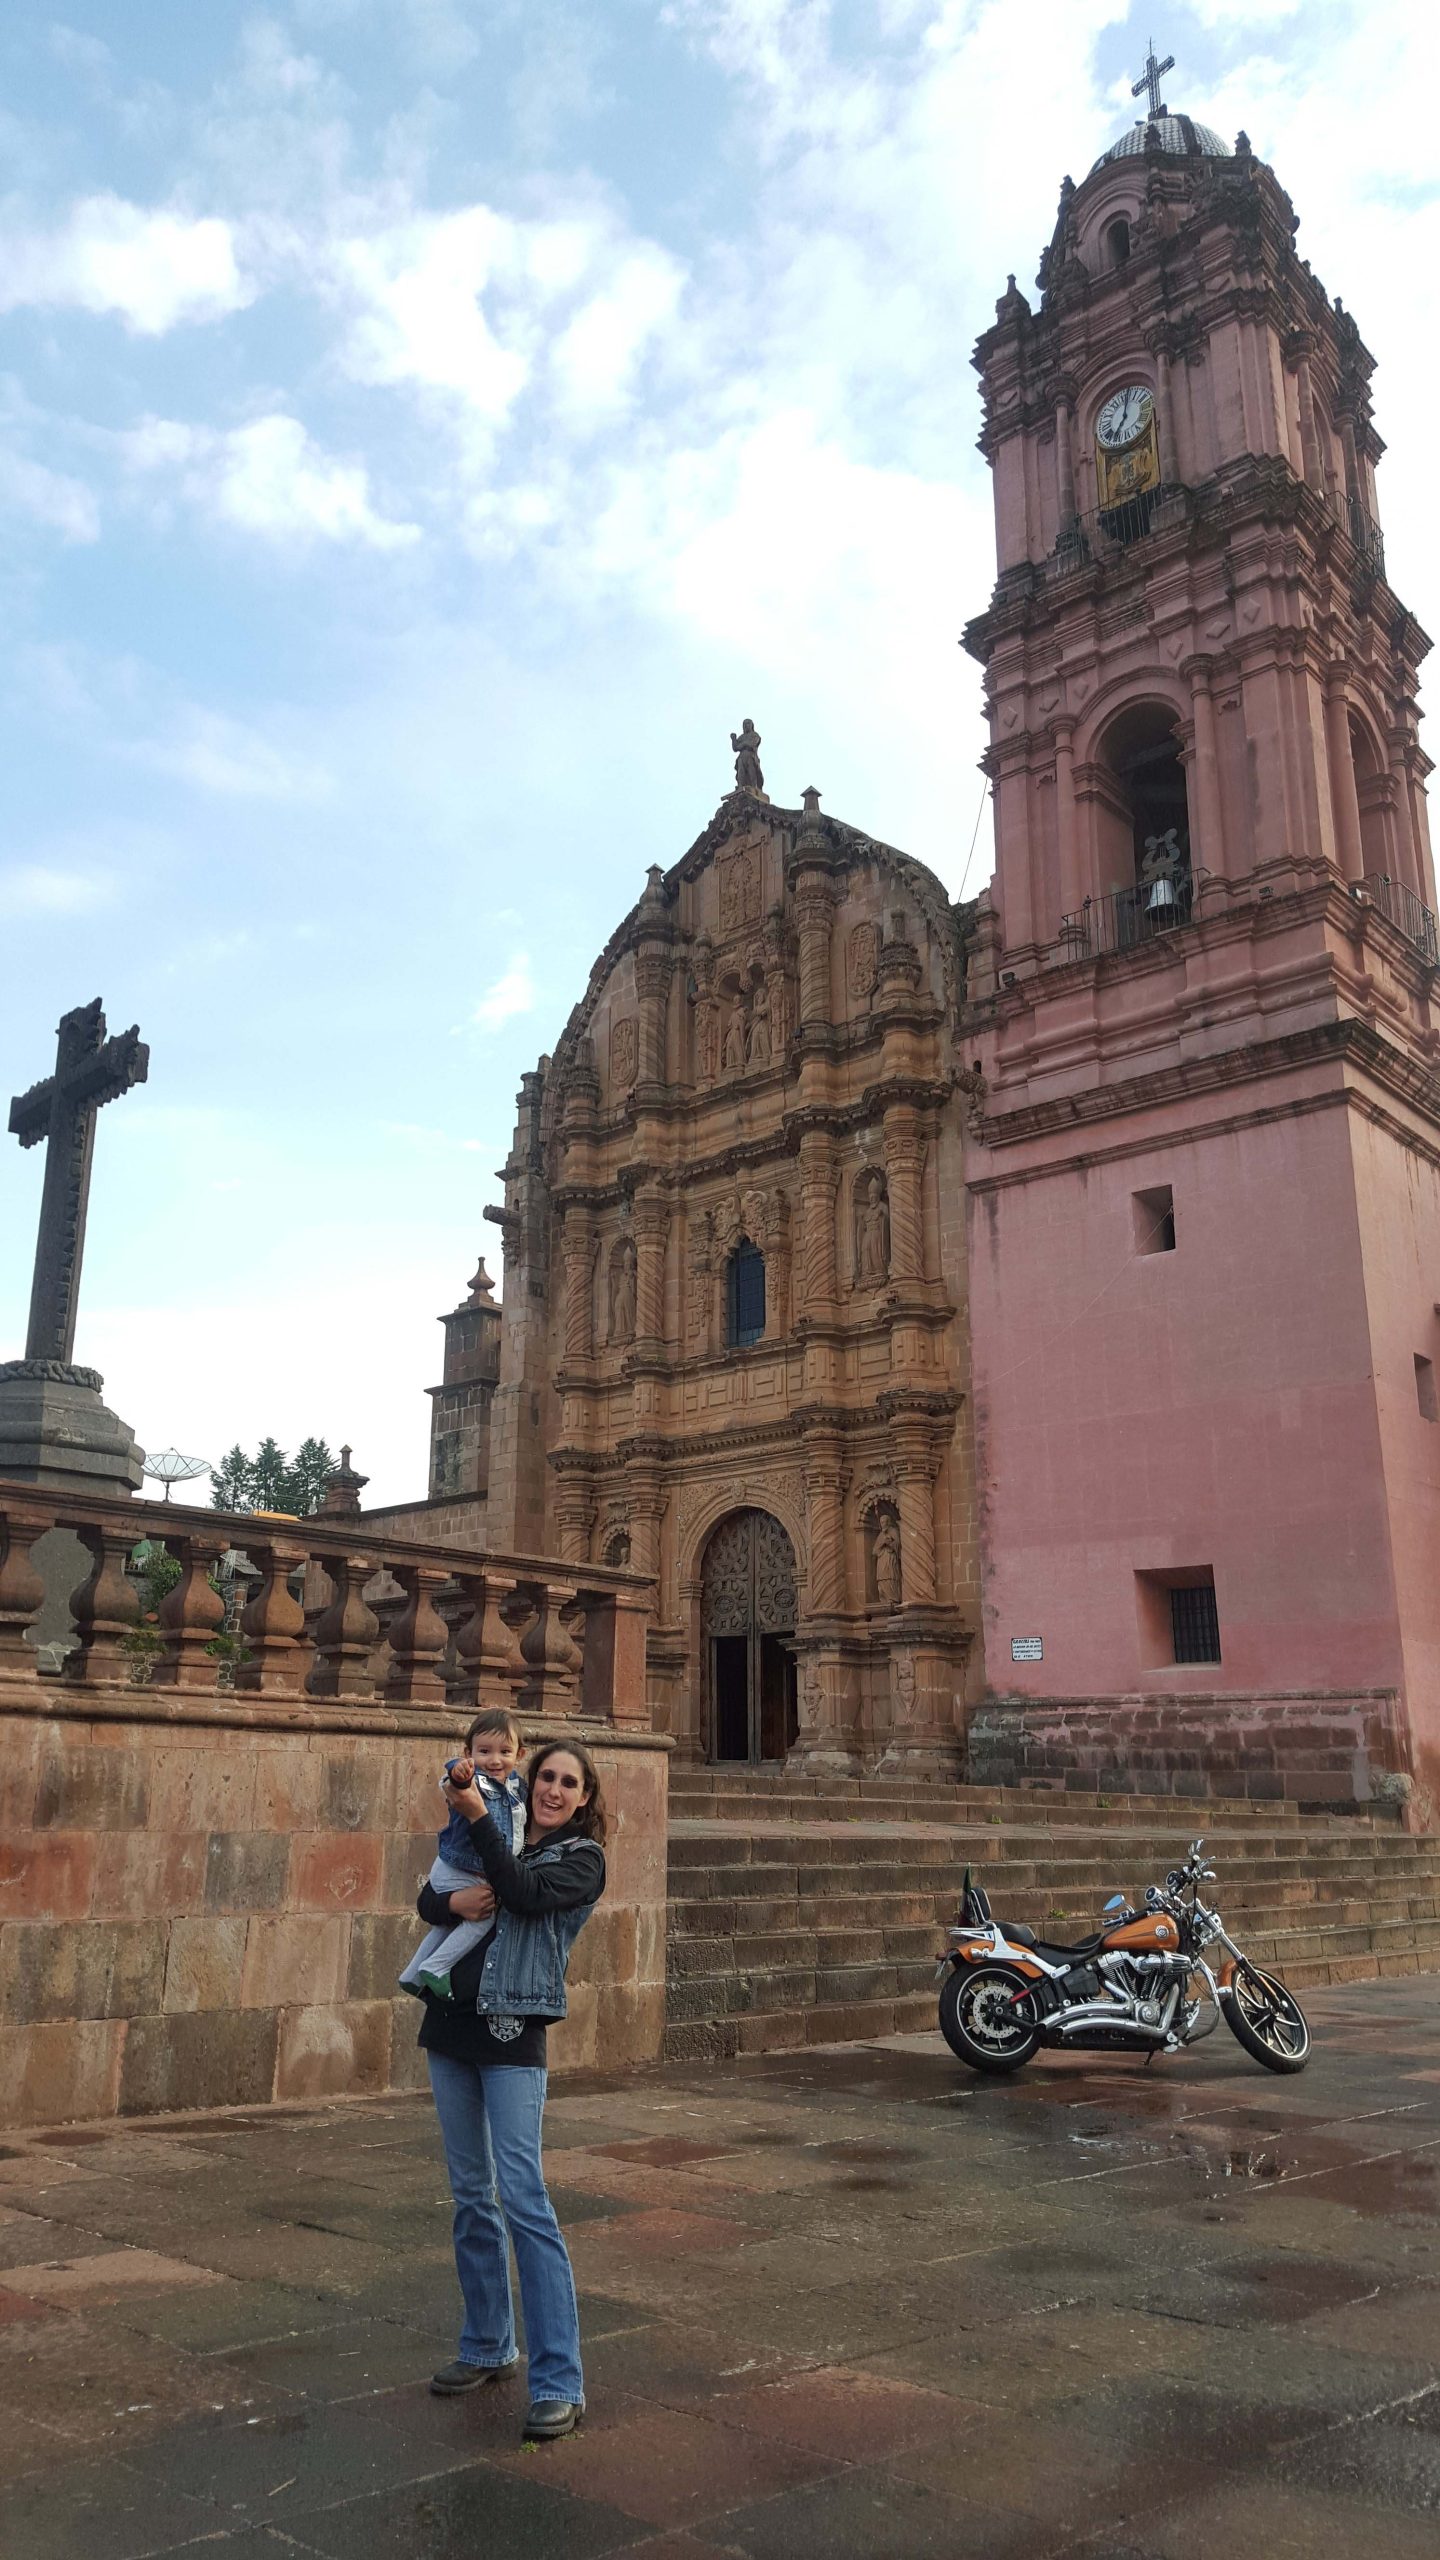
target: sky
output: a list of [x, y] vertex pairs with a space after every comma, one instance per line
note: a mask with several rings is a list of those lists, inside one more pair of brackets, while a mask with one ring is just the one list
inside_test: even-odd
[[[520, 1073], [552, 1047], [600, 949], [657, 864], [678, 860], [732, 783], [728, 731], [755, 718], [771, 795], [793, 805], [803, 787], [972, 894], [992, 867], [980, 777], [979, 671], [957, 645], [994, 572], [972, 347], [1012, 269], [1029, 289], [1058, 195], [1136, 115], [1129, 91], [1154, 27], [1169, 105], [1252, 140], [1295, 199], [1302, 249], [1373, 349], [1390, 576], [1425, 626], [1440, 620], [1440, 536], [1422, 479], [1437, 387], [1424, 281], [1440, 272], [1440, 191], [1432, 142], [1437, 39], [1415, 0], [1190, 0], [1159, 15], [1112, 0], [355, 0], [71, 0], [63, 11], [7, 0], [0, 45], [0, 1104], [49, 1070], [60, 1013], [95, 996], [151, 1042], [150, 1081], [100, 1117], [77, 1348], [143, 1443], [216, 1459], [235, 1441], [351, 1441], [374, 1503], [422, 1495], [439, 1326], [484, 1251]], [[0, 1357], [22, 1351], [42, 1159], [0, 1135]]]

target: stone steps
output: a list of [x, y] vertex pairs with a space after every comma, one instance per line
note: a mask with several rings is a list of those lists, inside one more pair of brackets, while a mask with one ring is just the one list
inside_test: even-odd
[[[758, 2053], [933, 2027], [936, 2015], [935, 1963], [969, 1862], [1001, 1915], [1063, 1940], [1092, 1930], [1113, 1891], [1137, 1893], [1183, 1856], [1201, 1808], [1167, 1799], [1112, 1801], [1077, 1791], [948, 1788], [897, 1781], [793, 1780], [777, 1771], [745, 1776], [681, 1769], [672, 1792], [667, 2052], [677, 2058]], [[1206, 1803], [1202, 1811], [1218, 1871], [1218, 1904], [1245, 1949], [1301, 1987], [1440, 1967], [1440, 1843], [1364, 1817], [1305, 1817], [1285, 1803]]]

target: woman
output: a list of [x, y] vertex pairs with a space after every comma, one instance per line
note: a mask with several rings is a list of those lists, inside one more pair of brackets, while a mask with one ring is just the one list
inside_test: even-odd
[[526, 1844], [516, 1857], [475, 1782], [462, 1791], [444, 1782], [446, 1801], [467, 1818], [487, 1882], [448, 1893], [421, 1888], [419, 1915], [432, 1926], [493, 1917], [486, 1939], [454, 1968], [448, 2002], [427, 1992], [419, 2043], [425, 2048], [454, 2200], [454, 2245], [466, 2316], [456, 2360], [433, 2376], [432, 2391], [450, 2395], [506, 2378], [518, 2368], [506, 2230], [514, 2245], [525, 2322], [531, 2405], [522, 2435], [529, 2441], [572, 2433], [584, 2410], [576, 2295], [568, 2254], [545, 2187], [541, 2158], [541, 2127], [546, 2085], [546, 2026], [566, 2014], [565, 1976], [570, 1948], [605, 1887], [605, 1814], [595, 1766], [583, 1746], [569, 1743], [544, 1746], [529, 1764]]

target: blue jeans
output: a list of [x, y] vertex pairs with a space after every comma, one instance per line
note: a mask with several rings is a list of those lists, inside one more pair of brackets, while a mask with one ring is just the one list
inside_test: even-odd
[[431, 2052], [427, 2058], [455, 2208], [453, 2229], [456, 2265], [466, 2313], [457, 2355], [467, 2363], [490, 2366], [511, 2362], [517, 2352], [506, 2227], [514, 2246], [526, 2332], [531, 2400], [556, 2399], [577, 2403], [583, 2398], [577, 2298], [568, 2253], [543, 2181], [541, 2131], [547, 2076], [541, 2068], [473, 2065]]

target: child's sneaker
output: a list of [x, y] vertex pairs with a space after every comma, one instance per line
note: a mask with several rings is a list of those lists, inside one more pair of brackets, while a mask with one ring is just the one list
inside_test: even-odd
[[453, 1993], [448, 1975], [439, 1975], [422, 1968], [418, 1977], [420, 1984], [437, 1999], [449, 2002], [453, 2000]]

